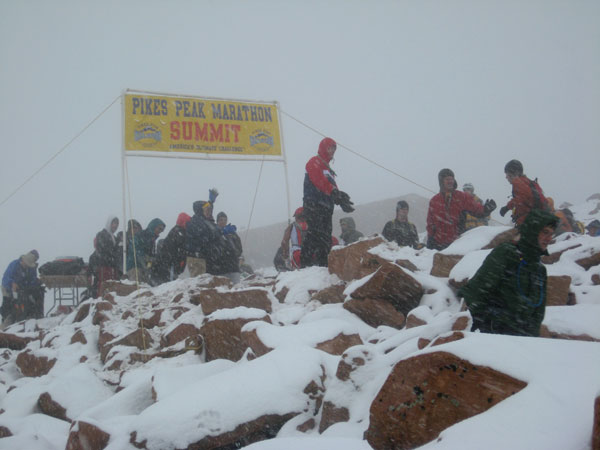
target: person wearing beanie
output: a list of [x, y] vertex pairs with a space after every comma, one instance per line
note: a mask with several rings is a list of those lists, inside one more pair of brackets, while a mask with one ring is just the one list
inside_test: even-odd
[[416, 227], [414, 224], [408, 221], [409, 204], [403, 200], [397, 201], [396, 210], [396, 216], [394, 220], [389, 221], [386, 223], [382, 232], [383, 237], [389, 241], [394, 241], [400, 246], [410, 246], [414, 248], [419, 248], [419, 239]]
[[158, 285], [170, 281], [174, 280], [182, 273], [185, 266], [186, 253], [185, 249], [186, 233], [186, 228], [191, 218], [187, 213], [183, 212], [178, 215], [175, 226], [169, 232], [163, 242], [162, 246], [157, 251], [157, 255], [155, 263], [151, 266], [151, 278], [154, 285]]
[[331, 169], [330, 164], [334, 156], [337, 146], [333, 139], [326, 137], [320, 141], [317, 155], [310, 158], [306, 165], [303, 202], [304, 214], [308, 226], [301, 251], [301, 267], [315, 266], [328, 266], [328, 255], [331, 249], [332, 219], [334, 205], [339, 205], [346, 214], [354, 211], [349, 195], [344, 192], [339, 191], [335, 179], [336, 173]]
[[472, 329], [487, 333], [538, 337], [545, 312], [547, 288], [547, 271], [540, 257], [548, 254], [547, 247], [552, 238], [559, 219], [552, 213], [540, 210], [532, 210], [527, 216], [520, 229], [520, 239], [516, 242], [504, 243], [492, 250], [471, 280], [458, 291], [458, 296], [464, 298], [473, 319]]
[[548, 202], [541, 188], [536, 180], [529, 179], [523, 172], [523, 166], [520, 161], [513, 159], [506, 164], [504, 170], [507, 181], [512, 185], [512, 199], [498, 211], [502, 217], [509, 211], [512, 210], [512, 219], [516, 227], [520, 227], [531, 210], [538, 209], [549, 211], [550, 209]]
[[213, 202], [201, 200], [194, 202], [193, 207], [194, 214], [186, 227], [186, 241], [185, 246], [187, 258], [186, 267], [191, 278], [205, 273], [228, 276], [234, 282], [239, 281], [239, 266], [238, 251], [224, 235], [222, 230], [218, 227], [213, 218]]
[[344, 245], [348, 245], [357, 241], [363, 237], [363, 233], [357, 230], [356, 229], [356, 225], [354, 219], [351, 217], [344, 217], [339, 220], [340, 227], [342, 232], [339, 239], [342, 239]]
[[127, 275], [129, 280], [139, 282], [151, 283], [150, 270], [152, 264], [155, 256], [156, 241], [158, 237], [165, 229], [165, 223], [159, 218], [154, 218], [149, 223], [146, 229], [139, 232], [135, 235], [127, 254]]
[[36, 309], [41, 311], [43, 316], [43, 292], [36, 292], [42, 290], [41, 282], [37, 276], [37, 261], [39, 258], [39, 253], [33, 250], [12, 261], [7, 267], [2, 278], [2, 290], [3, 300], [0, 312], [4, 320], [4, 324], [9, 324], [21, 319], [18, 313], [15, 309], [20, 299], [25, 296], [27, 291], [31, 292], [35, 291], [36, 299], [36, 303], [41, 302], [41, 305], [36, 305]]
[[307, 224], [304, 215], [304, 207], [298, 207], [294, 213], [294, 221], [286, 227], [280, 246], [274, 259], [274, 266], [279, 272], [284, 271], [301, 269], [300, 259], [301, 255], [301, 250], [307, 228]]
[[430, 199], [427, 218], [427, 248], [441, 250], [447, 247], [459, 237], [461, 215], [468, 212], [477, 217], [484, 217], [490, 214], [496, 207], [494, 200], [486, 200], [484, 205], [478, 202], [470, 195], [458, 190], [456, 181], [452, 170], [445, 168], [438, 173], [440, 192]]

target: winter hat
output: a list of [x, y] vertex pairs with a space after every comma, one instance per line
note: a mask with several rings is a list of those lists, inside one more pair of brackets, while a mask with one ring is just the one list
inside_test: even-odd
[[227, 220], [227, 215], [223, 212], [219, 212], [216, 217], [217, 221], [222, 217], [226, 218]]
[[26, 254], [21, 256], [21, 258], [25, 265], [30, 268], [34, 268], [36, 265], [36, 261], [37, 259], [35, 255], [30, 252]]
[[184, 228], [188, 225], [187, 224], [191, 219], [191, 218], [187, 213], [183, 212], [179, 214], [176, 223], [176, 225], [181, 227]]
[[213, 205], [209, 202], [204, 200], [200, 200], [193, 203], [193, 210], [195, 214], [200, 214], [201, 216], [203, 208]]
[[403, 209], [409, 209], [409, 206], [407, 202], [403, 200], [401, 200], [397, 202], [396, 210]]
[[[440, 190], [443, 190], [443, 179], [446, 177], [450, 176], [455, 177], [454, 173], [451, 169], [445, 168], [438, 173], [438, 180], [440, 188]], [[457, 187], [456, 180], [453, 187], [455, 188]]]
[[595, 228], [600, 228], [600, 221], [596, 219], [591, 222], [585, 227], [586, 229]]
[[462, 190], [464, 191], [468, 191], [472, 193], [474, 193], [474, 188], [473, 184], [469, 183], [465, 183], [463, 186]]
[[319, 145], [318, 154], [320, 156], [328, 162], [332, 159], [331, 158], [327, 153], [327, 149], [332, 146], [337, 147], [336, 141], [331, 138], [327, 137], [325, 137], [320, 143]]
[[504, 170], [505, 173], [518, 176], [523, 175], [523, 166], [521, 162], [515, 159], [513, 159], [506, 164]]
[[294, 217], [299, 217], [303, 215], [303, 207], [300, 207], [296, 209], [294, 213]]
[[36, 262], [39, 258], [39, 254], [37, 250], [34, 249], [29, 252], [29, 253], [33, 254], [35, 257]]

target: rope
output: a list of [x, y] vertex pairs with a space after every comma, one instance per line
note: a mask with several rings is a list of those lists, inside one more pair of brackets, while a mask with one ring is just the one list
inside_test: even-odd
[[[133, 222], [132, 224], [133, 218], [131, 196], [131, 191], [129, 181], [128, 166], [124, 160], [125, 171], [125, 175], [127, 187], [127, 191], [129, 207], [129, 213], [131, 233], [131, 238], [134, 262], [135, 276], [136, 288], [139, 292], [139, 285], [138, 266], [137, 261], [136, 246], [134, 237]], [[145, 331], [144, 322], [142, 317], [141, 306], [141, 302], [140, 297], [138, 297], [137, 306], [138, 314], [142, 337], [143, 350], [146, 351], [147, 349], [145, 337]], [[126, 235], [125, 237], [125, 243], [126, 241]]]
[[[421, 188], [431, 193], [436, 194], [436, 192], [386, 167], [382, 165], [377, 162], [370, 159], [356, 151], [336, 141], [338, 147], [342, 147], [355, 155], [380, 168]], [[323, 137], [327, 137], [325, 134], [311, 126], [300, 120], [292, 116], [283, 110], [279, 110], [284, 114], [291, 119], [295, 121]]]
[[120, 99], [121, 96], [119, 95], [91, 121], [77, 134], [66, 144], [56, 153], [37, 170], [30, 176], [1, 202], [0, 205], [1, 207], [3, 205], [40, 172], [47, 166], [59, 155], [67, 148], [80, 136], [97, 120], [109, 109], [110, 109], [115, 102]]
[[263, 168], [264, 162], [264, 158], [261, 162], [260, 170], [259, 173], [256, 186], [250, 214], [244, 237], [244, 241], [242, 247], [245, 247], [247, 240], [250, 225], [254, 209], [259, 186]]

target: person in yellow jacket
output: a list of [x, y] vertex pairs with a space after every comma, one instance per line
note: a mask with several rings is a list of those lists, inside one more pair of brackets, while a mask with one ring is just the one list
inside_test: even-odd
[[[467, 211], [464, 211], [464, 215], [461, 219], [459, 230], [461, 234], [471, 229], [481, 226], [488, 225], [489, 220], [490, 216], [488, 215], [484, 217], [477, 217], [471, 214]], [[474, 188], [473, 184], [469, 183], [465, 183], [463, 186], [462, 191], [472, 196], [478, 203], [483, 204], [483, 202], [474, 192]]]

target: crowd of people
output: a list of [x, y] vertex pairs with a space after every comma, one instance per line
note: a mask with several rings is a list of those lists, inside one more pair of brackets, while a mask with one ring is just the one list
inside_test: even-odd
[[[502, 217], [510, 211], [514, 222], [520, 233], [519, 241], [500, 245], [490, 253], [474, 277], [457, 293], [465, 300], [474, 320], [474, 326], [482, 331], [538, 336], [545, 309], [546, 271], [540, 260], [552, 237], [565, 232], [587, 233], [593, 236], [600, 236], [600, 222], [594, 219], [585, 229], [567, 207], [555, 212], [551, 198], [546, 198], [538, 182], [525, 176], [522, 164], [517, 160], [510, 160], [504, 168], [507, 181], [512, 185], [512, 199], [498, 211]], [[92, 297], [102, 296], [106, 282], [123, 278], [155, 286], [176, 279], [185, 271], [192, 277], [205, 273], [226, 276], [235, 283], [240, 280], [241, 272], [251, 273], [252, 269], [244, 263], [242, 243], [235, 227], [224, 212], [218, 212], [216, 222], [212, 211], [219, 191], [210, 188], [208, 200], [200, 200], [193, 203], [193, 217], [184, 212], [178, 215], [175, 226], [169, 231], [165, 239], [158, 239], [167, 225], [159, 218], [152, 219], [145, 229], [134, 219], [129, 220], [125, 234], [118, 232], [119, 218], [111, 215], [94, 239], [94, 253], [89, 257], [88, 271], [93, 276]], [[293, 222], [287, 227], [273, 262], [278, 271], [295, 270], [312, 266], [327, 266], [331, 247], [340, 243], [332, 233], [332, 216], [336, 204], [346, 213], [353, 213], [354, 207], [349, 195], [337, 187], [336, 174], [330, 166], [338, 146], [333, 139], [326, 137], [320, 142], [317, 153], [307, 163], [305, 169], [303, 205], [295, 210]], [[444, 168], [438, 172], [439, 192], [429, 200], [426, 230], [426, 242], [420, 242], [416, 226], [408, 220], [409, 206], [405, 200], [397, 201], [395, 219], [386, 222], [381, 233], [384, 238], [401, 246], [444, 250], [465, 231], [487, 224], [497, 204], [491, 198], [483, 202], [475, 193], [472, 183], [465, 183], [460, 191], [452, 169]], [[2, 279], [2, 316], [12, 321], [43, 316], [43, 287], [37, 276], [38, 251], [32, 250], [9, 264]], [[345, 246], [363, 237], [351, 216], [340, 218], [341, 239]]]

